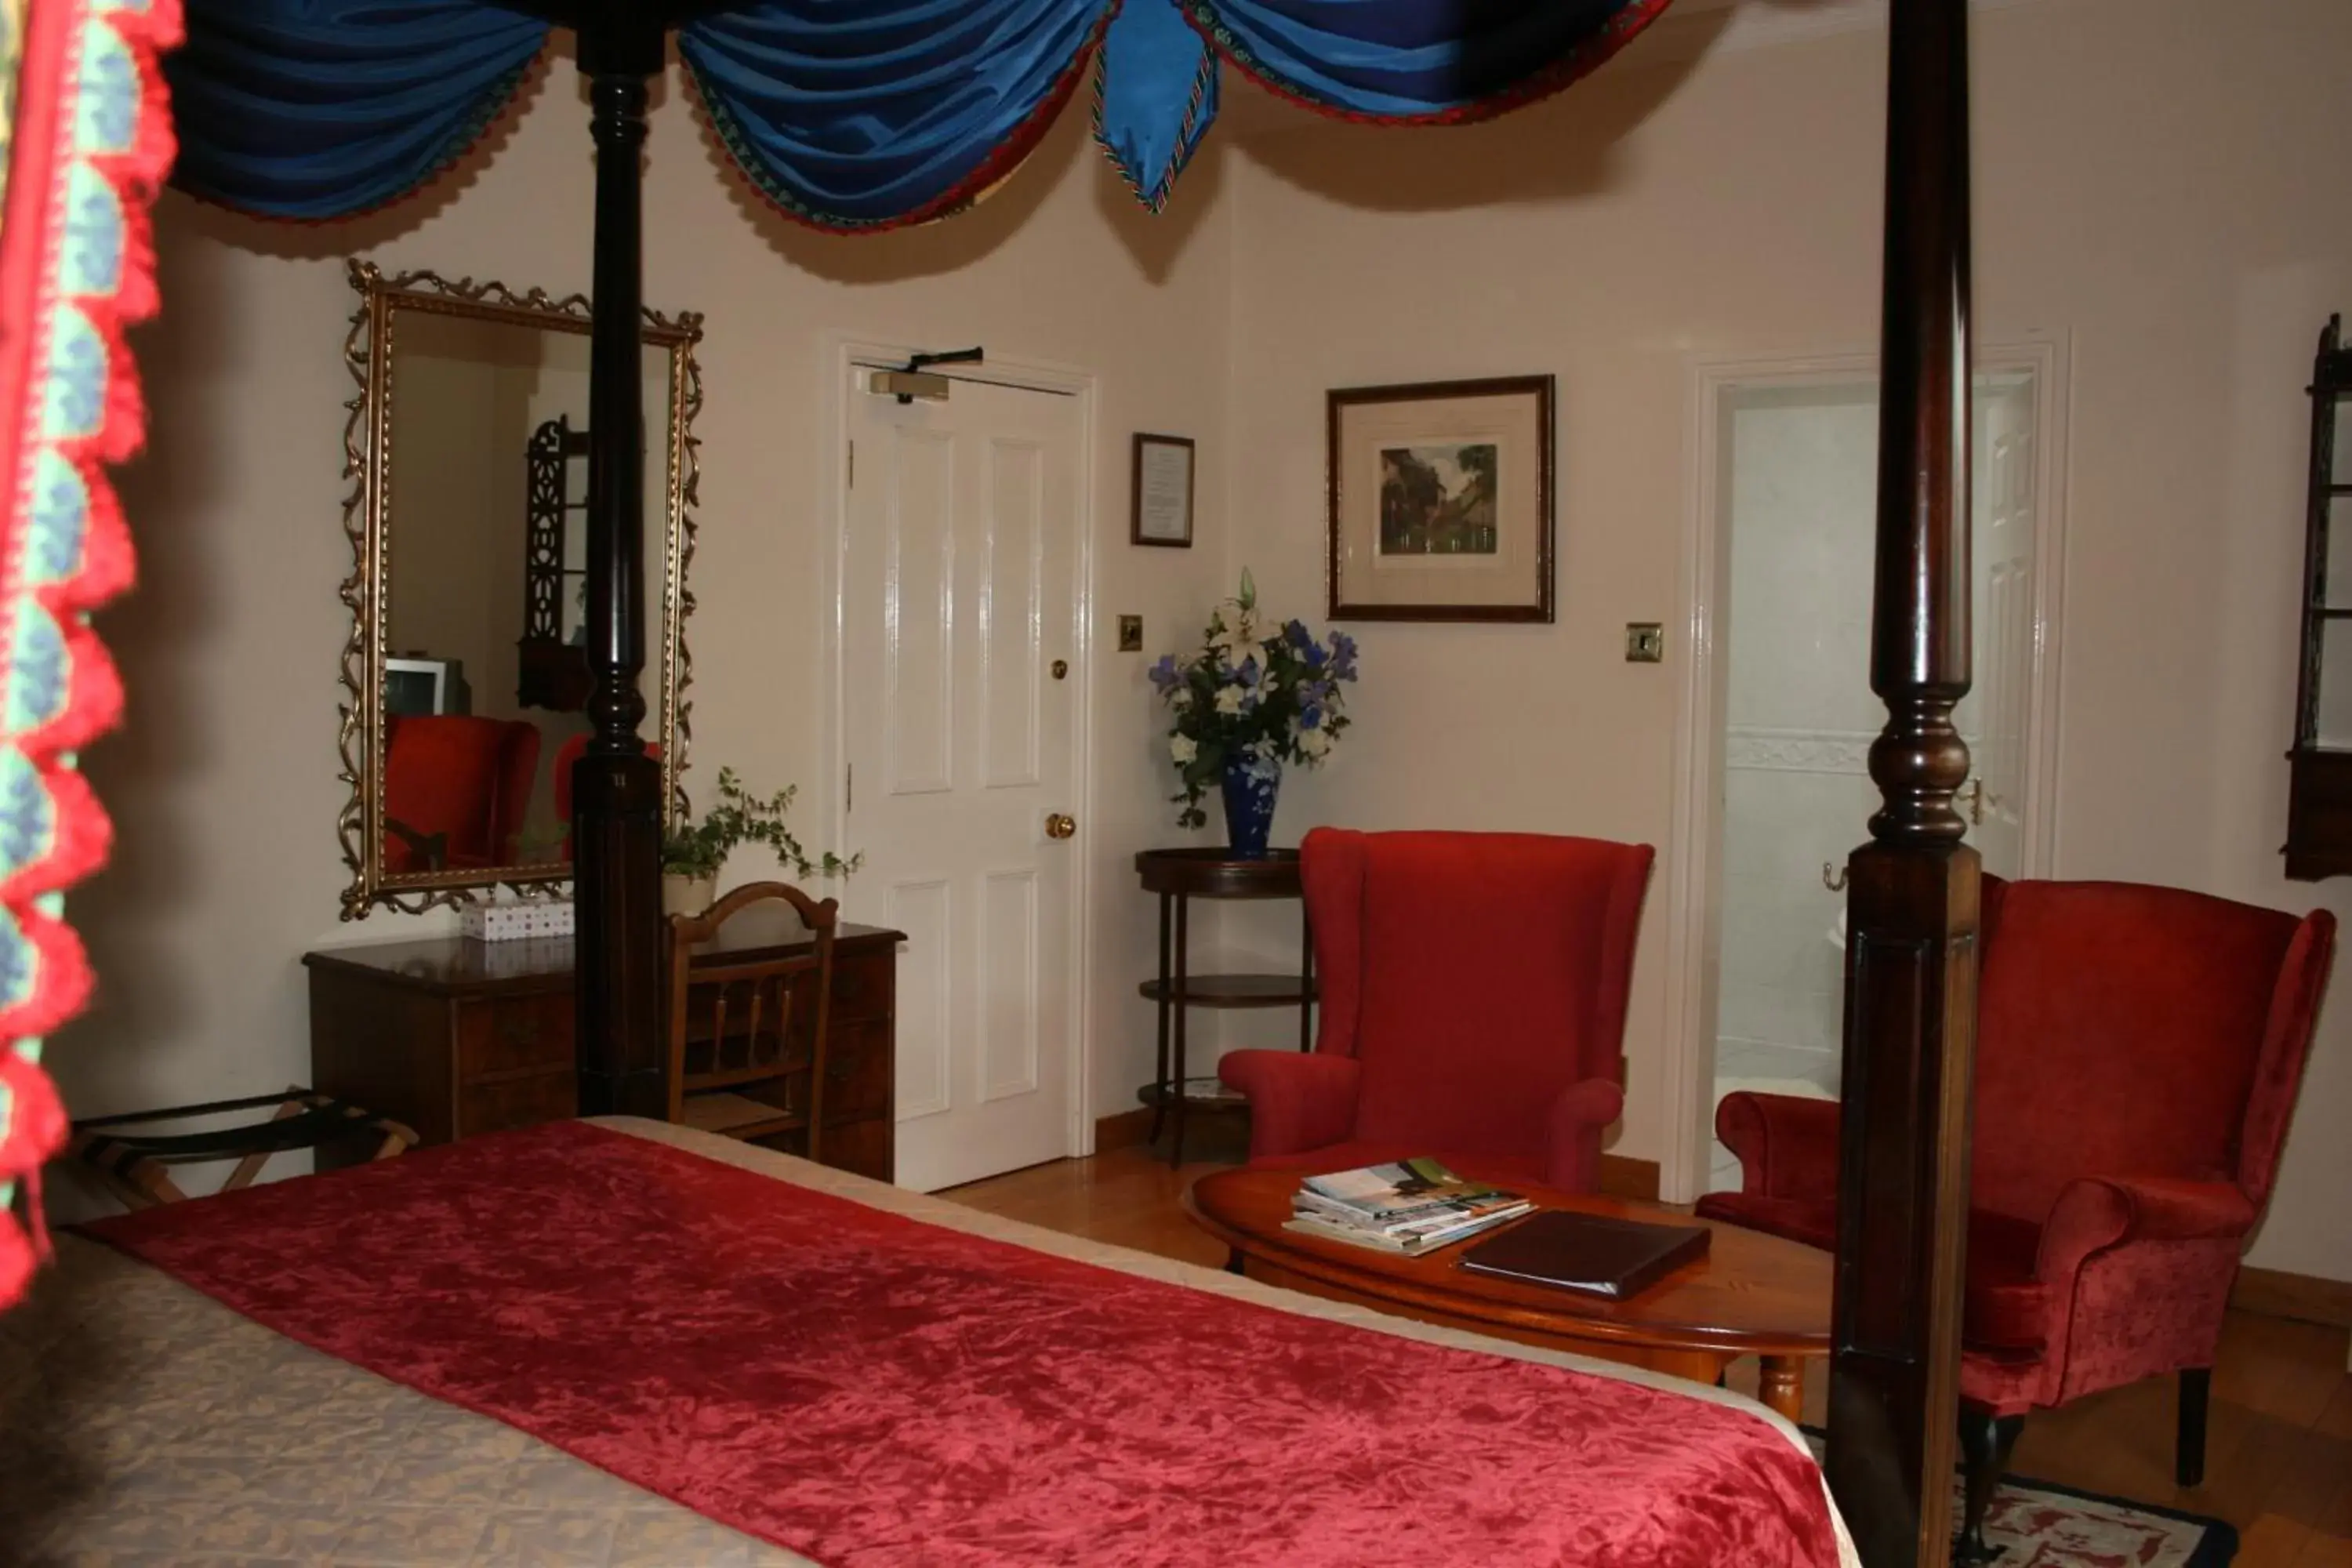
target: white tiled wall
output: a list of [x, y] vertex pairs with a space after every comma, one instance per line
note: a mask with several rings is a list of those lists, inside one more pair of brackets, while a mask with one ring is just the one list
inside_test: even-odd
[[[1878, 797], [1866, 774], [1866, 751], [1883, 713], [1865, 679], [1876, 430], [1874, 396], [1869, 388], [1759, 392], [1741, 401], [1730, 416], [1730, 593], [1727, 595], [1728, 695], [1725, 760], [1717, 1096], [1745, 1087], [1831, 1095], [1837, 1089], [1843, 951], [1835, 930], [1844, 900], [1824, 885], [1823, 866], [1843, 867]], [[1710, 1185], [1737, 1187], [1738, 1165], [1718, 1143]]]

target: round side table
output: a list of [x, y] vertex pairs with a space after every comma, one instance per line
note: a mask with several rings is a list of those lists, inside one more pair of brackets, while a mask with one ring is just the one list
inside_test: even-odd
[[1314, 989], [1312, 937], [1302, 918], [1302, 959], [1297, 975], [1256, 973], [1192, 974], [1188, 964], [1188, 904], [1194, 898], [1219, 900], [1299, 899], [1303, 901], [1297, 850], [1272, 850], [1262, 859], [1234, 859], [1225, 848], [1181, 847], [1139, 852], [1135, 863], [1144, 889], [1160, 895], [1159, 974], [1139, 985], [1141, 994], [1158, 1004], [1156, 1079], [1140, 1090], [1138, 1098], [1154, 1110], [1151, 1138], [1156, 1144], [1165, 1123], [1172, 1120], [1171, 1166], [1181, 1163], [1188, 1110], [1235, 1110], [1247, 1102], [1213, 1079], [1192, 1079], [1186, 1073], [1186, 1017], [1190, 1008], [1298, 1008], [1301, 1050], [1310, 1049]]

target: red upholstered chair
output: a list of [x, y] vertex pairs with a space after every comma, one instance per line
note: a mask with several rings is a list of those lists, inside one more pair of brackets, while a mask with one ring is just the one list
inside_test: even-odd
[[1620, 1051], [1641, 906], [1654, 853], [1650, 847], [1535, 835], [1415, 832], [1375, 834], [1318, 828], [1302, 844], [1302, 876], [1320, 984], [1320, 1028], [1314, 1053], [1250, 1050], [1225, 1055], [1219, 1076], [1252, 1102], [1252, 1162], [1334, 1169], [1412, 1155], [1440, 1155], [1570, 1192], [1596, 1187], [1601, 1131], [1621, 1114]]
[[407, 715], [387, 719], [384, 767], [385, 869], [390, 873], [485, 868], [518, 864], [519, 838], [537, 773], [540, 732], [529, 722], [458, 715]]
[[[2336, 920], [2324, 910], [2302, 918], [2179, 889], [2116, 883], [1986, 879], [1980, 921], [1981, 973], [1961, 1382], [1970, 1542], [2025, 1413], [2155, 1374], [2181, 1373], [2177, 1474], [2185, 1487], [2200, 1481], [2207, 1385], [2242, 1248], [2268, 1199], [2332, 959]], [[1727, 1096], [1717, 1109], [1717, 1134], [1742, 1160], [1743, 1191], [1702, 1199], [1699, 1214], [1829, 1247], [1835, 1241], [1839, 1108], [1835, 1103], [1746, 1093]]]

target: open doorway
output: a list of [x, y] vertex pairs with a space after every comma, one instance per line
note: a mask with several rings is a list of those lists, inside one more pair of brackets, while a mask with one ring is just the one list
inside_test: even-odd
[[[1682, 1148], [1667, 1147], [1662, 1177], [1688, 1194], [1738, 1186], [1738, 1165], [1711, 1134], [1715, 1104], [1740, 1089], [1834, 1100], [1841, 1084], [1845, 860], [1878, 801], [1867, 758], [1885, 711], [1867, 683], [1878, 414], [1875, 366], [1854, 360], [1832, 368], [1702, 374], [1705, 482], [1695, 539], [1708, 569], [1694, 574], [1696, 648], [1679, 826], [1687, 866], [1673, 889], [1684, 1053]], [[2055, 351], [2041, 347], [1985, 357], [1975, 381], [1972, 500], [1974, 685], [1955, 715], [1973, 761], [1959, 803], [1988, 873], [2007, 877], [2049, 874], [2057, 562], [2051, 455], [2056, 424]]]

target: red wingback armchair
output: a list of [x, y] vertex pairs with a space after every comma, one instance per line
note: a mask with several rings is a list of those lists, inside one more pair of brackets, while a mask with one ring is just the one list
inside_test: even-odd
[[1302, 879], [1320, 984], [1320, 1031], [1313, 1053], [1245, 1049], [1223, 1057], [1219, 1076], [1252, 1102], [1252, 1163], [1339, 1168], [1425, 1153], [1447, 1157], [1573, 1193], [1596, 1187], [1601, 1133], [1622, 1110], [1619, 1058], [1641, 906], [1654, 857], [1651, 847], [1536, 835], [1313, 830], [1302, 843]]
[[[2175, 889], [2105, 882], [2004, 881], [1983, 879], [1979, 1005], [1961, 1381], [1964, 1446], [1971, 1474], [1965, 1531], [1979, 1550], [1980, 1516], [2025, 1413], [2158, 1373], [2182, 1374], [2177, 1469], [2182, 1486], [2200, 1481], [2208, 1382], [2242, 1248], [2269, 1196], [2333, 955], [2336, 920], [2324, 910], [2302, 918]], [[1717, 1107], [1717, 1134], [1742, 1160], [1743, 1191], [1702, 1199], [1699, 1214], [1829, 1247], [1835, 1243], [1839, 1107], [1833, 1102], [1738, 1093]]]
[[389, 872], [487, 868], [517, 864], [520, 832], [536, 777], [541, 737], [530, 722], [458, 715], [407, 715], [387, 719], [384, 769], [385, 869]]

